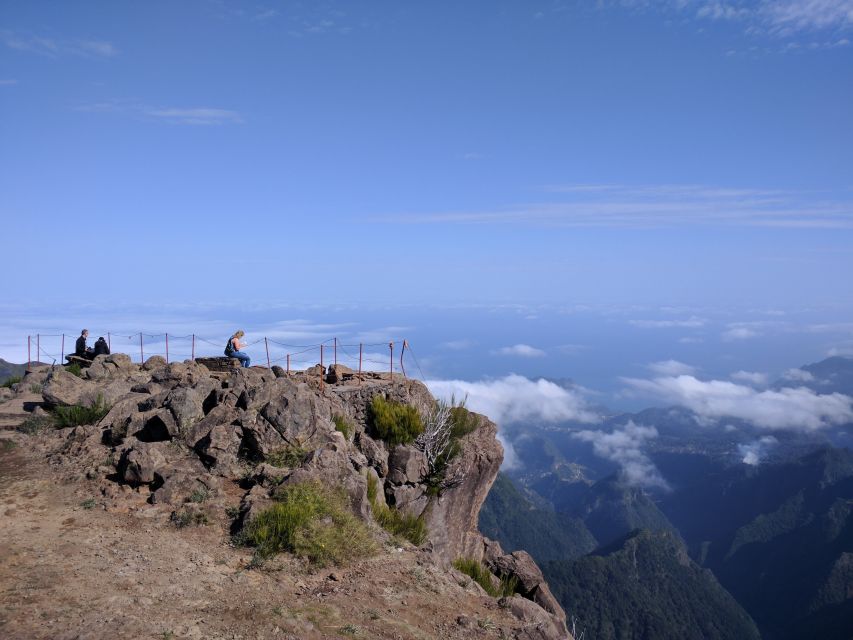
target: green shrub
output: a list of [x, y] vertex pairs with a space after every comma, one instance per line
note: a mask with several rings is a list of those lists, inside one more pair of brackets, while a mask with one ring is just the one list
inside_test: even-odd
[[497, 598], [510, 596], [517, 592], [518, 584], [518, 578], [515, 576], [508, 577], [504, 576], [500, 578], [499, 586], [495, 586], [493, 579], [493, 574], [480, 562], [472, 559], [464, 558], [459, 558], [453, 562], [453, 566], [461, 572], [467, 575], [478, 584], [490, 595]]
[[455, 398], [451, 400], [452, 407], [451, 412], [452, 421], [451, 436], [452, 440], [457, 441], [477, 429], [479, 425], [479, 419], [466, 408], [463, 400], [459, 405], [455, 404]]
[[265, 457], [265, 461], [272, 466], [279, 467], [295, 468], [301, 465], [308, 453], [308, 451], [297, 445], [288, 445], [270, 453]]
[[368, 408], [368, 419], [377, 436], [391, 445], [411, 443], [419, 435], [423, 432], [424, 428], [421, 418], [416, 409], [411, 406], [387, 400], [381, 396], [377, 395], [372, 400]]
[[99, 394], [94, 402], [90, 406], [78, 405], [74, 405], [66, 407], [57, 407], [54, 412], [57, 427], [61, 428], [74, 426], [95, 424], [99, 421], [108, 413], [110, 408], [105, 402], [102, 395]]
[[426, 525], [423, 519], [387, 506], [384, 502], [377, 500], [378, 484], [376, 478], [372, 475], [368, 475], [368, 489], [367, 493], [375, 519], [380, 526], [393, 535], [404, 538], [416, 546], [420, 546], [426, 539], [427, 532]]
[[343, 416], [339, 415], [334, 415], [333, 420], [334, 424], [337, 431], [342, 433], [348, 441], [353, 431], [353, 428], [349, 421]]
[[43, 390], [43, 386], [42, 385], [37, 383], [34, 383], [30, 385], [30, 392], [34, 394], [41, 394]]
[[69, 373], [78, 377], [82, 377], [82, 370], [80, 364], [76, 362], [73, 362], [65, 367], [65, 370]]
[[80, 503], [80, 506], [84, 509], [88, 510], [93, 508], [96, 506], [96, 502], [94, 498], [88, 498]]
[[375, 550], [375, 544], [364, 524], [350, 512], [348, 496], [341, 490], [331, 490], [316, 482], [305, 482], [281, 487], [275, 495], [276, 503], [262, 512], [248, 524], [242, 537], [244, 542], [257, 548], [256, 553], [262, 557], [268, 557], [278, 552], [287, 551], [306, 558], [314, 564], [320, 566], [343, 564], [351, 559], [368, 555]]
[[188, 509], [182, 509], [174, 512], [170, 516], [170, 521], [178, 528], [183, 528], [191, 525], [200, 526], [209, 524], [210, 521], [206, 513], [200, 511], [196, 511]]
[[208, 499], [210, 492], [206, 487], [202, 487], [194, 490], [187, 500], [190, 502], [199, 504], [204, 502]]
[[12, 376], [2, 383], [0, 387], [10, 388], [15, 384], [19, 383], [23, 378], [20, 376]]
[[35, 435], [47, 429], [54, 427], [54, 420], [49, 416], [31, 416], [26, 418], [23, 423], [16, 427], [17, 431], [30, 435]]

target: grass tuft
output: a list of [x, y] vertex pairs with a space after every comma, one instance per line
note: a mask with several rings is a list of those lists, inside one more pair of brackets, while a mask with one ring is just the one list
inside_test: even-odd
[[257, 548], [256, 554], [262, 557], [268, 557], [278, 552], [287, 551], [306, 558], [316, 566], [340, 565], [356, 558], [368, 555], [375, 550], [375, 544], [366, 527], [350, 510], [348, 496], [341, 490], [333, 490], [325, 487], [318, 482], [305, 482], [281, 487], [275, 494], [276, 503], [262, 512], [248, 524], [242, 537], [244, 542]]
[[334, 421], [336, 431], [340, 432], [344, 435], [345, 439], [349, 440], [353, 431], [353, 427], [347, 419], [343, 416], [339, 415], [335, 415], [333, 418], [333, 423]]
[[378, 394], [372, 400], [368, 408], [368, 421], [379, 438], [391, 445], [406, 444], [413, 442], [424, 430], [423, 422], [418, 412], [414, 407], [388, 400]]
[[0, 387], [10, 388], [11, 389], [14, 384], [21, 382], [22, 378], [21, 376], [11, 376], [1, 384], [0, 383]]
[[517, 592], [518, 584], [518, 578], [515, 576], [502, 576], [497, 587], [493, 579], [493, 575], [481, 562], [467, 558], [459, 558], [453, 562], [453, 566], [461, 572], [467, 575], [478, 584], [491, 596], [497, 598], [510, 596]]
[[96, 506], [96, 502], [94, 498], [88, 498], [80, 503], [80, 505], [83, 509], [88, 510], [92, 509]]
[[94, 402], [90, 406], [80, 405], [74, 405], [66, 407], [56, 407], [53, 412], [56, 420], [56, 426], [60, 428], [77, 426], [95, 424], [99, 421], [109, 412], [110, 408], [104, 400], [103, 396], [99, 394]]
[[26, 418], [23, 423], [16, 427], [17, 431], [30, 435], [36, 435], [47, 429], [54, 428], [54, 420], [49, 416], [31, 416]]
[[79, 363], [74, 362], [64, 368], [69, 373], [78, 377], [82, 377], [82, 369]]
[[272, 452], [265, 457], [265, 461], [270, 465], [281, 468], [297, 468], [302, 464], [309, 452], [298, 445], [289, 445]]
[[422, 518], [391, 508], [377, 499], [378, 483], [374, 475], [367, 475], [368, 489], [367, 493], [372, 509], [375, 520], [387, 531], [393, 535], [404, 538], [416, 546], [420, 546], [426, 539], [427, 532], [426, 524]]

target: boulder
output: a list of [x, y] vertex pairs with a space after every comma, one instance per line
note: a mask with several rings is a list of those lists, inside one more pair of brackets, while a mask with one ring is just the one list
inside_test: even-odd
[[135, 444], [124, 452], [118, 466], [119, 472], [124, 480], [132, 485], [147, 484], [154, 482], [158, 475], [158, 471], [162, 470], [166, 465], [166, 457], [162, 449], [162, 443], [145, 443], [141, 442]]
[[275, 365], [272, 367], [272, 371], [276, 378], [287, 377], [287, 371], [279, 365]]
[[328, 375], [327, 373], [326, 381], [333, 384], [343, 382], [345, 377], [351, 377], [356, 374], [352, 369], [342, 364], [334, 364], [329, 366]]
[[517, 618], [524, 623], [523, 627], [514, 637], [520, 640], [571, 640], [572, 638], [566, 627], [536, 604], [518, 595], [499, 599], [499, 606], [507, 609]]
[[324, 377], [326, 370], [324, 366], [320, 364], [317, 364], [313, 366], [308, 368], [304, 371], [305, 376], [309, 376]]
[[152, 371], [166, 367], [167, 363], [164, 357], [158, 355], [154, 355], [149, 357], [142, 366], [147, 371]]
[[272, 453], [285, 447], [287, 443], [278, 431], [264, 418], [256, 414], [249, 414], [240, 420], [244, 435], [243, 446], [250, 459], [264, 459]]
[[80, 404], [83, 398], [97, 389], [94, 385], [68, 372], [64, 368], [58, 367], [51, 372], [43, 386], [42, 393], [45, 402], [53, 406], [70, 406]]
[[180, 435], [178, 427], [172, 414], [166, 409], [156, 409], [142, 415], [141, 427], [131, 434], [138, 440], [144, 442], [159, 442], [172, 440]]
[[388, 478], [391, 483], [399, 485], [409, 483], [414, 484], [420, 482], [426, 475], [428, 471], [427, 461], [423, 452], [410, 445], [398, 445], [392, 449], [388, 463]]
[[369, 437], [365, 432], [361, 431], [356, 434], [355, 441], [357, 447], [365, 457], [369, 465], [375, 469], [380, 477], [386, 477], [389, 472], [389, 455], [386, 446], [384, 442], [375, 440]]
[[204, 502], [215, 494], [221, 486], [220, 479], [207, 473], [203, 466], [196, 460], [194, 465], [190, 460], [178, 466], [161, 471], [165, 481], [154, 493], [151, 498], [153, 503], [177, 505], [190, 501], [199, 503]]
[[205, 387], [198, 388], [189, 388], [181, 386], [170, 391], [164, 400], [163, 406], [169, 410], [174, 419], [176, 429], [175, 438], [189, 432], [194, 424], [204, 417], [203, 404]]
[[423, 514], [429, 503], [429, 498], [423, 485], [415, 486], [395, 486], [389, 487], [388, 492], [392, 502], [397, 509], [405, 513], [418, 517]]
[[220, 424], [213, 427], [194, 447], [206, 466], [220, 475], [227, 477], [238, 477], [242, 474], [239, 456], [242, 438], [242, 430], [240, 426], [231, 424], [227, 425]]
[[486, 559], [488, 566], [497, 573], [518, 577], [518, 589], [523, 596], [539, 605], [546, 611], [561, 620], [565, 626], [565, 615], [559, 603], [553, 595], [541, 571], [529, 554], [524, 551], [517, 551], [512, 553]]
[[274, 380], [269, 386], [270, 400], [261, 408], [260, 413], [287, 442], [307, 448], [327, 442], [335, 428], [331, 420], [332, 414], [332, 406], [329, 400], [311, 390], [306, 384], [292, 381], [284, 378]]
[[98, 424], [104, 431], [103, 439], [106, 444], [117, 445], [121, 443], [129, 432], [133, 433], [142, 427], [142, 415], [138, 410], [139, 400], [146, 396], [132, 393], [114, 404], [104, 418]]

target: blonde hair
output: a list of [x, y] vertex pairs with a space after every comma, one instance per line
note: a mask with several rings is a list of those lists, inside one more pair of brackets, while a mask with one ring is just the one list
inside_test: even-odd
[[239, 338], [244, 336], [245, 334], [243, 330], [238, 330], [233, 334], [232, 338], [233, 337]]

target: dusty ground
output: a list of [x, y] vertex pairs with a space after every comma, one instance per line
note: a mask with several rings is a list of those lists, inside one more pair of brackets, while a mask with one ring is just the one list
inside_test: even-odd
[[[283, 556], [261, 569], [247, 569], [251, 551], [231, 545], [225, 506], [217, 507], [210, 525], [178, 529], [168, 521], [171, 508], [146, 503], [149, 496], [98, 478], [90, 479], [71, 463], [50, 464], [47, 456], [64, 442], [60, 431], [31, 436], [9, 429], [26, 417], [24, 402], [37, 402], [39, 397], [26, 395], [0, 405], [0, 636], [6, 640], [127, 638], [178, 639], [333, 638], [434, 639], [513, 637], [522, 624], [474, 585], [433, 565], [428, 554], [387, 543], [378, 556], [348, 567], [312, 571], [295, 558]], [[234, 486], [232, 506], [238, 505], [240, 491]]]

